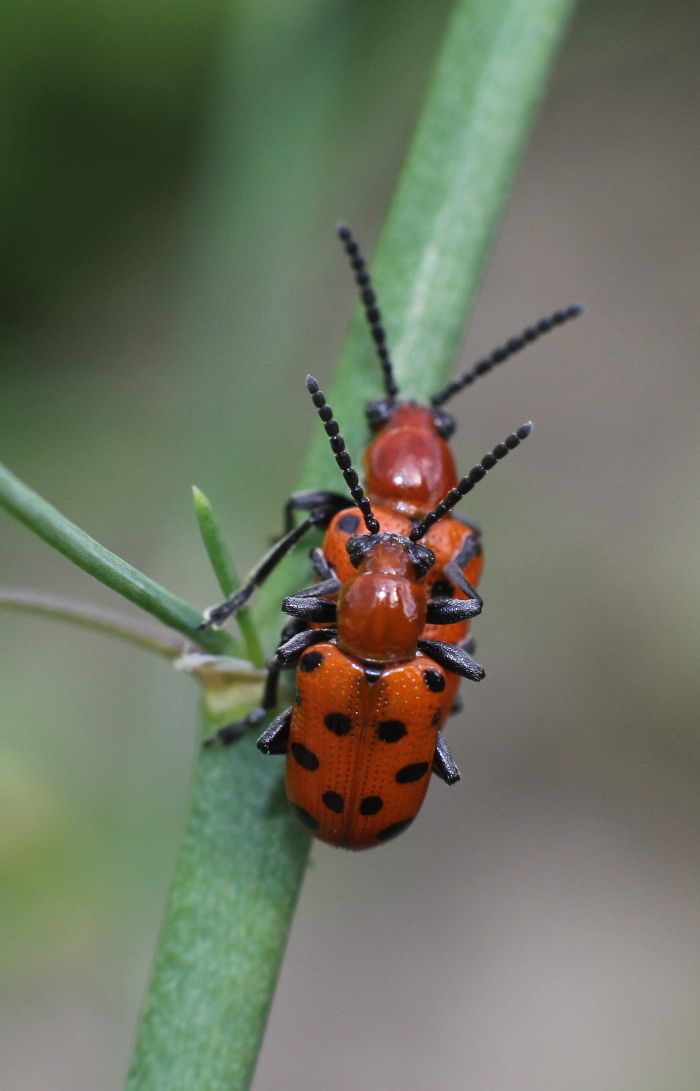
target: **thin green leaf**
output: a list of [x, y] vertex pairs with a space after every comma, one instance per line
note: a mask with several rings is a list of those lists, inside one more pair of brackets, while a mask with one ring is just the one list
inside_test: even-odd
[[[283, 801], [282, 768], [275, 759], [260, 759], [249, 738], [231, 750], [200, 755], [190, 818], [139, 1038], [128, 1091], [242, 1091], [249, 1086], [307, 853], [307, 836], [294, 826]], [[423, 398], [445, 380], [473, 297], [483, 262], [561, 32], [572, 7], [572, 0], [458, 0], [445, 38], [436, 73], [373, 263], [403, 393]], [[378, 368], [362, 318], [355, 315], [329, 396], [353, 453], [359, 454], [366, 441], [363, 400], [381, 392]], [[281, 598], [303, 584], [308, 544], [283, 564], [262, 591], [260, 609], [269, 637], [279, 628]], [[337, 471], [322, 430], [318, 427], [298, 487], [338, 487]]]
[[66, 518], [44, 499], [25, 485], [4, 466], [0, 465], [0, 505], [51, 546], [89, 574], [206, 650], [220, 654], [235, 653], [235, 645], [228, 633], [207, 630], [199, 633], [197, 627], [203, 617], [201, 613], [104, 547]]
[[[228, 599], [239, 586], [240, 582], [234, 563], [224, 539], [209, 500], [197, 487], [193, 485], [193, 494], [196, 514], [201, 535], [203, 542], [224, 598]], [[266, 660], [250, 611], [245, 607], [237, 612], [236, 619], [243, 637], [248, 658], [256, 666], [262, 667]]]

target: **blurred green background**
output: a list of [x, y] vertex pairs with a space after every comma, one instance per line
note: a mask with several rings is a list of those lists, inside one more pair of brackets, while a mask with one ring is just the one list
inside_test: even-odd
[[[351, 856], [315, 846], [254, 1089], [514, 1091], [695, 1091], [700, 1081], [700, 834], [698, 365], [700, 13], [691, 0], [583, 0], [519, 176], [461, 360], [462, 366], [543, 313], [581, 298], [586, 316], [462, 395], [456, 453], [464, 468], [524, 418], [536, 421], [532, 444], [468, 505], [486, 533], [485, 613], [475, 629], [487, 677], [448, 734], [464, 780], [450, 791], [436, 782], [415, 828], [380, 852]], [[189, 487], [197, 483], [215, 503], [243, 571], [274, 532], [313, 424], [302, 383], [307, 370], [327, 379], [355, 296], [332, 226], [346, 218], [371, 250], [410, 132], [449, 6], [446, 0], [139, 0], [8, 0], [0, 14], [0, 459], [103, 543], [199, 606], [218, 597], [198, 540]], [[123, 1080], [184, 816], [194, 739], [196, 690], [162, 661], [78, 629], [0, 614], [0, 951], [0, 1086], [17, 1091], [117, 1091]], [[118, 600], [3, 515], [0, 580], [118, 605]]]

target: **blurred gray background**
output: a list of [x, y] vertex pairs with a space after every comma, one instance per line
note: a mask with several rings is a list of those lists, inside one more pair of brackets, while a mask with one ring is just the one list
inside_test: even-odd
[[[584, 0], [563, 51], [518, 179], [458, 367], [556, 307], [583, 300], [587, 315], [467, 391], [458, 403], [457, 457], [464, 469], [522, 419], [536, 422], [532, 441], [467, 507], [486, 532], [485, 612], [475, 629], [487, 675], [448, 734], [464, 779], [450, 791], [436, 782], [413, 830], [382, 850], [353, 856], [315, 845], [254, 1086], [255, 1091], [426, 1091], [695, 1091], [700, 1083], [700, 726], [698, 711], [700, 373], [698, 367], [700, 10], [688, 0]], [[313, 425], [301, 380], [308, 369], [327, 379], [355, 296], [332, 226], [345, 217], [371, 251], [449, 8], [446, 0], [284, 0], [141, 2], [10, 0], [1, 13], [0, 171], [0, 459], [103, 543], [199, 606], [217, 598], [191, 511], [190, 484], [206, 490], [219, 512], [242, 571], [258, 556], [273, 531]], [[0, 615], [0, 951], [0, 1086], [16, 1091], [117, 1091], [123, 1081], [184, 815], [193, 749], [196, 693], [190, 682], [146, 654], [48, 621]], [[118, 600], [3, 515], [0, 520], [1, 583], [36, 586], [117, 606]]]

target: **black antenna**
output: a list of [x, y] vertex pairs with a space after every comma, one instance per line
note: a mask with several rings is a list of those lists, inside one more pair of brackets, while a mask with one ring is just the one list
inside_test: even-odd
[[306, 382], [307, 388], [316, 407], [330, 441], [331, 448], [353, 499], [362, 513], [368, 533], [375, 534], [380, 531], [380, 525], [374, 517], [369, 499], [365, 495], [356, 472], [352, 465], [351, 457], [345, 449], [344, 439], [339, 433], [339, 426], [333, 415], [331, 407], [327, 404], [324, 394], [320, 391], [318, 381], [308, 374]]
[[541, 318], [535, 325], [525, 328], [520, 335], [511, 338], [480, 361], [458, 379], [453, 381], [431, 398], [431, 405], [437, 408], [474, 381], [491, 371], [493, 367], [511, 357], [542, 336], [571, 319], [580, 315], [584, 309], [582, 305], [574, 304], [565, 309], [556, 311], [548, 317]]
[[474, 488], [475, 484], [482, 480], [487, 471], [491, 469], [512, 450], [519, 446], [521, 441], [527, 438], [532, 430], [532, 422], [527, 422], [495, 447], [492, 452], [487, 453], [469, 472], [446, 496], [433, 511], [429, 513], [418, 523], [413, 527], [408, 536], [412, 541], [418, 541], [434, 523], [447, 514], [457, 503], [460, 499]]
[[386, 332], [382, 324], [382, 319], [365, 261], [360, 252], [359, 247], [347, 225], [341, 224], [336, 230], [350, 259], [351, 266], [355, 272], [355, 278], [360, 290], [360, 297], [365, 309], [365, 313], [381, 364], [386, 392], [389, 398], [393, 399], [397, 397], [399, 391], [394, 378], [393, 368], [386, 343]]

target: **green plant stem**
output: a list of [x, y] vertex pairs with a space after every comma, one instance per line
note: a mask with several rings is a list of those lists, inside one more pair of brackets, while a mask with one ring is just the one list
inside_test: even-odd
[[[223, 595], [228, 600], [240, 584], [236, 568], [208, 499], [197, 487], [193, 486], [195, 510], [202, 539]], [[265, 657], [253, 619], [248, 608], [243, 606], [236, 614], [236, 619], [245, 643], [247, 656], [255, 666], [262, 667], [265, 663]]]
[[[193, 797], [164, 923], [151, 986], [145, 1006], [134, 1059], [127, 1086], [128, 1091], [221, 1091], [249, 1086], [286, 942], [289, 922], [293, 914], [306, 865], [309, 835], [290, 818], [282, 780], [255, 748], [255, 737], [247, 736], [234, 749], [199, 751], [194, 772]], [[218, 725], [204, 721], [207, 735]]]
[[[294, 827], [284, 805], [281, 762], [260, 758], [247, 738], [232, 750], [200, 755], [194, 782], [192, 809], [136, 1049], [128, 1091], [242, 1091], [249, 1086], [308, 850], [306, 835]], [[447, 31], [437, 70], [373, 264], [404, 394], [424, 397], [446, 378], [531, 117], [572, 4], [571, 0], [458, 0]], [[330, 398], [357, 459], [367, 437], [362, 414], [364, 398], [380, 393], [378, 368], [362, 318], [354, 317]], [[306, 545], [268, 581], [256, 611], [269, 637], [279, 628], [279, 603], [306, 578]], [[298, 487], [338, 487], [337, 471], [322, 430], [318, 427]]]
[[165, 629], [156, 628], [119, 612], [96, 606], [90, 603], [31, 589], [0, 586], [0, 609], [30, 614], [64, 621], [122, 639], [171, 659], [181, 656], [188, 647], [188, 642]]
[[235, 654], [237, 648], [228, 633], [207, 630], [199, 632], [197, 627], [203, 617], [201, 613], [104, 547], [66, 518], [44, 499], [25, 485], [6, 468], [0, 464], [0, 505], [55, 549], [93, 577], [145, 610], [201, 647], [216, 654]]

